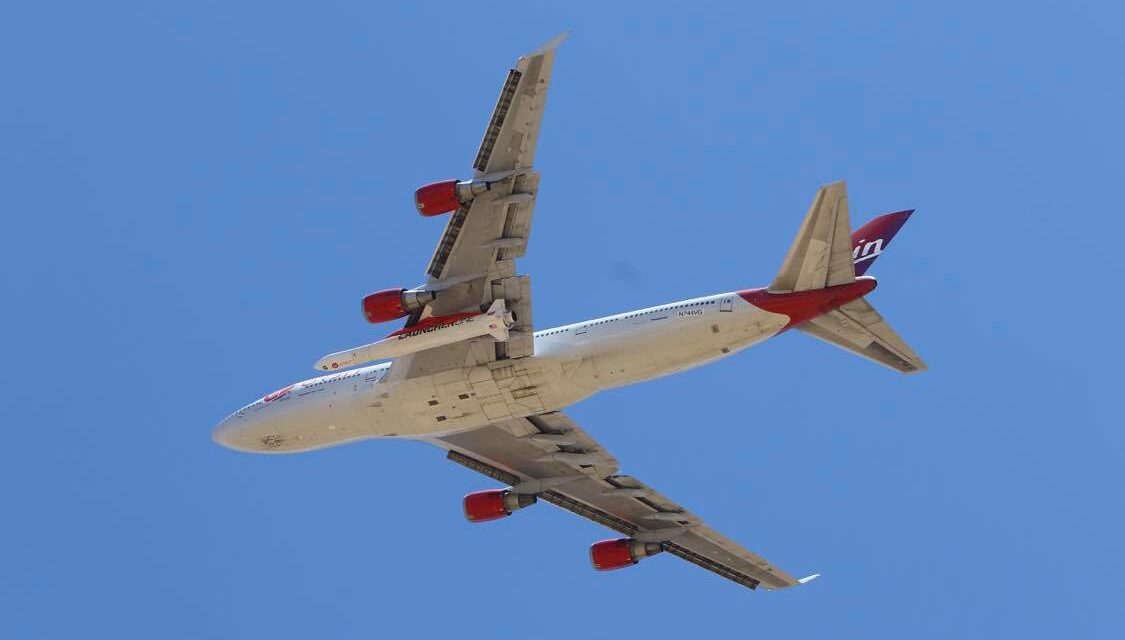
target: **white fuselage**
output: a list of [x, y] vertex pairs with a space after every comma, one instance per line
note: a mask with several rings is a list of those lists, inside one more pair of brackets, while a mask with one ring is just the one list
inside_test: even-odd
[[561, 409], [596, 392], [685, 370], [742, 350], [782, 331], [790, 321], [786, 315], [765, 311], [745, 301], [734, 292], [673, 303], [535, 332], [532, 357], [504, 360], [407, 379], [389, 374], [391, 362], [352, 369], [300, 382], [266, 396], [226, 417], [215, 429], [214, 440], [230, 447], [252, 452], [279, 453], [306, 451], [366, 438], [394, 437], [423, 439], [482, 426], [498, 421]]

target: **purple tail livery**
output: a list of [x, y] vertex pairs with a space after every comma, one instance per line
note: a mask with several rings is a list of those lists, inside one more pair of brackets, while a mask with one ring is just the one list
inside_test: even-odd
[[855, 276], [863, 275], [874, 261], [889, 245], [891, 240], [910, 217], [914, 210], [902, 211], [884, 214], [871, 220], [853, 233], [851, 237], [853, 248], [853, 261]]

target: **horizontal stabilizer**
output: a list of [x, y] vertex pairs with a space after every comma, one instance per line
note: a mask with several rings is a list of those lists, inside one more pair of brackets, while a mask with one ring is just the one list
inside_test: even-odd
[[924, 371], [928, 367], [864, 298], [859, 298], [823, 315], [795, 327], [800, 330], [879, 364], [904, 373], [912, 373]]

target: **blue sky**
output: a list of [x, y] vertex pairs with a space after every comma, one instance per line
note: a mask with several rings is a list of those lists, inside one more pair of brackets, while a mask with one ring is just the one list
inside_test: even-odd
[[[1120, 392], [1121, 156], [1121, 10], [1110, 2], [1067, 5], [980, 3], [905, 8], [891, 3], [711, 4], [518, 3], [376, 6], [372, 3], [60, 3], [10, 1], [1, 9], [0, 336], [3, 342], [0, 469], [0, 635], [6, 637], [383, 637], [461, 635], [546, 638], [756, 634], [792, 637], [1122, 637], [1124, 441], [1117, 406]], [[564, 28], [575, 33], [560, 52], [538, 153], [542, 182], [531, 251], [520, 266], [533, 277], [538, 327], [769, 282], [818, 184], [847, 178], [853, 221], [911, 206], [919, 210], [872, 272], [882, 282], [872, 301], [933, 367], [924, 375], [904, 378], [795, 333], [697, 371], [593, 397], [569, 411], [637, 475], [793, 574], [824, 573], [810, 587], [756, 594], [668, 556], [608, 575], [590, 570], [586, 546], [610, 532], [544, 504], [489, 526], [465, 523], [459, 498], [491, 483], [413, 442], [370, 442], [298, 456], [256, 457], [217, 448], [209, 430], [229, 410], [311, 372], [318, 356], [381, 334], [360, 317], [358, 299], [370, 290], [419, 282], [443, 222], [418, 217], [410, 199], [416, 185], [466, 173], [506, 68], [521, 54]]]

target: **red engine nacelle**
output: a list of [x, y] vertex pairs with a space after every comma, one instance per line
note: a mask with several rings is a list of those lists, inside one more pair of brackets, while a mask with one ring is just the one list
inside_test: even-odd
[[591, 561], [595, 569], [602, 571], [618, 569], [634, 565], [642, 559], [663, 551], [660, 544], [640, 541], [628, 538], [599, 541], [590, 546]]
[[463, 500], [463, 507], [466, 518], [471, 522], [485, 522], [509, 516], [514, 511], [533, 504], [538, 500], [534, 494], [518, 494], [505, 489], [499, 489], [474, 492], [466, 495]]
[[393, 288], [380, 291], [365, 296], [362, 301], [362, 307], [365, 318], [371, 323], [381, 323], [403, 317], [423, 307], [437, 297], [433, 291], [415, 290], [407, 290], [400, 288]]
[[415, 202], [418, 212], [424, 216], [434, 216], [457, 210], [462, 204], [466, 204], [479, 194], [489, 190], [490, 183], [482, 181], [468, 181], [446, 180], [425, 185], [415, 191]]

